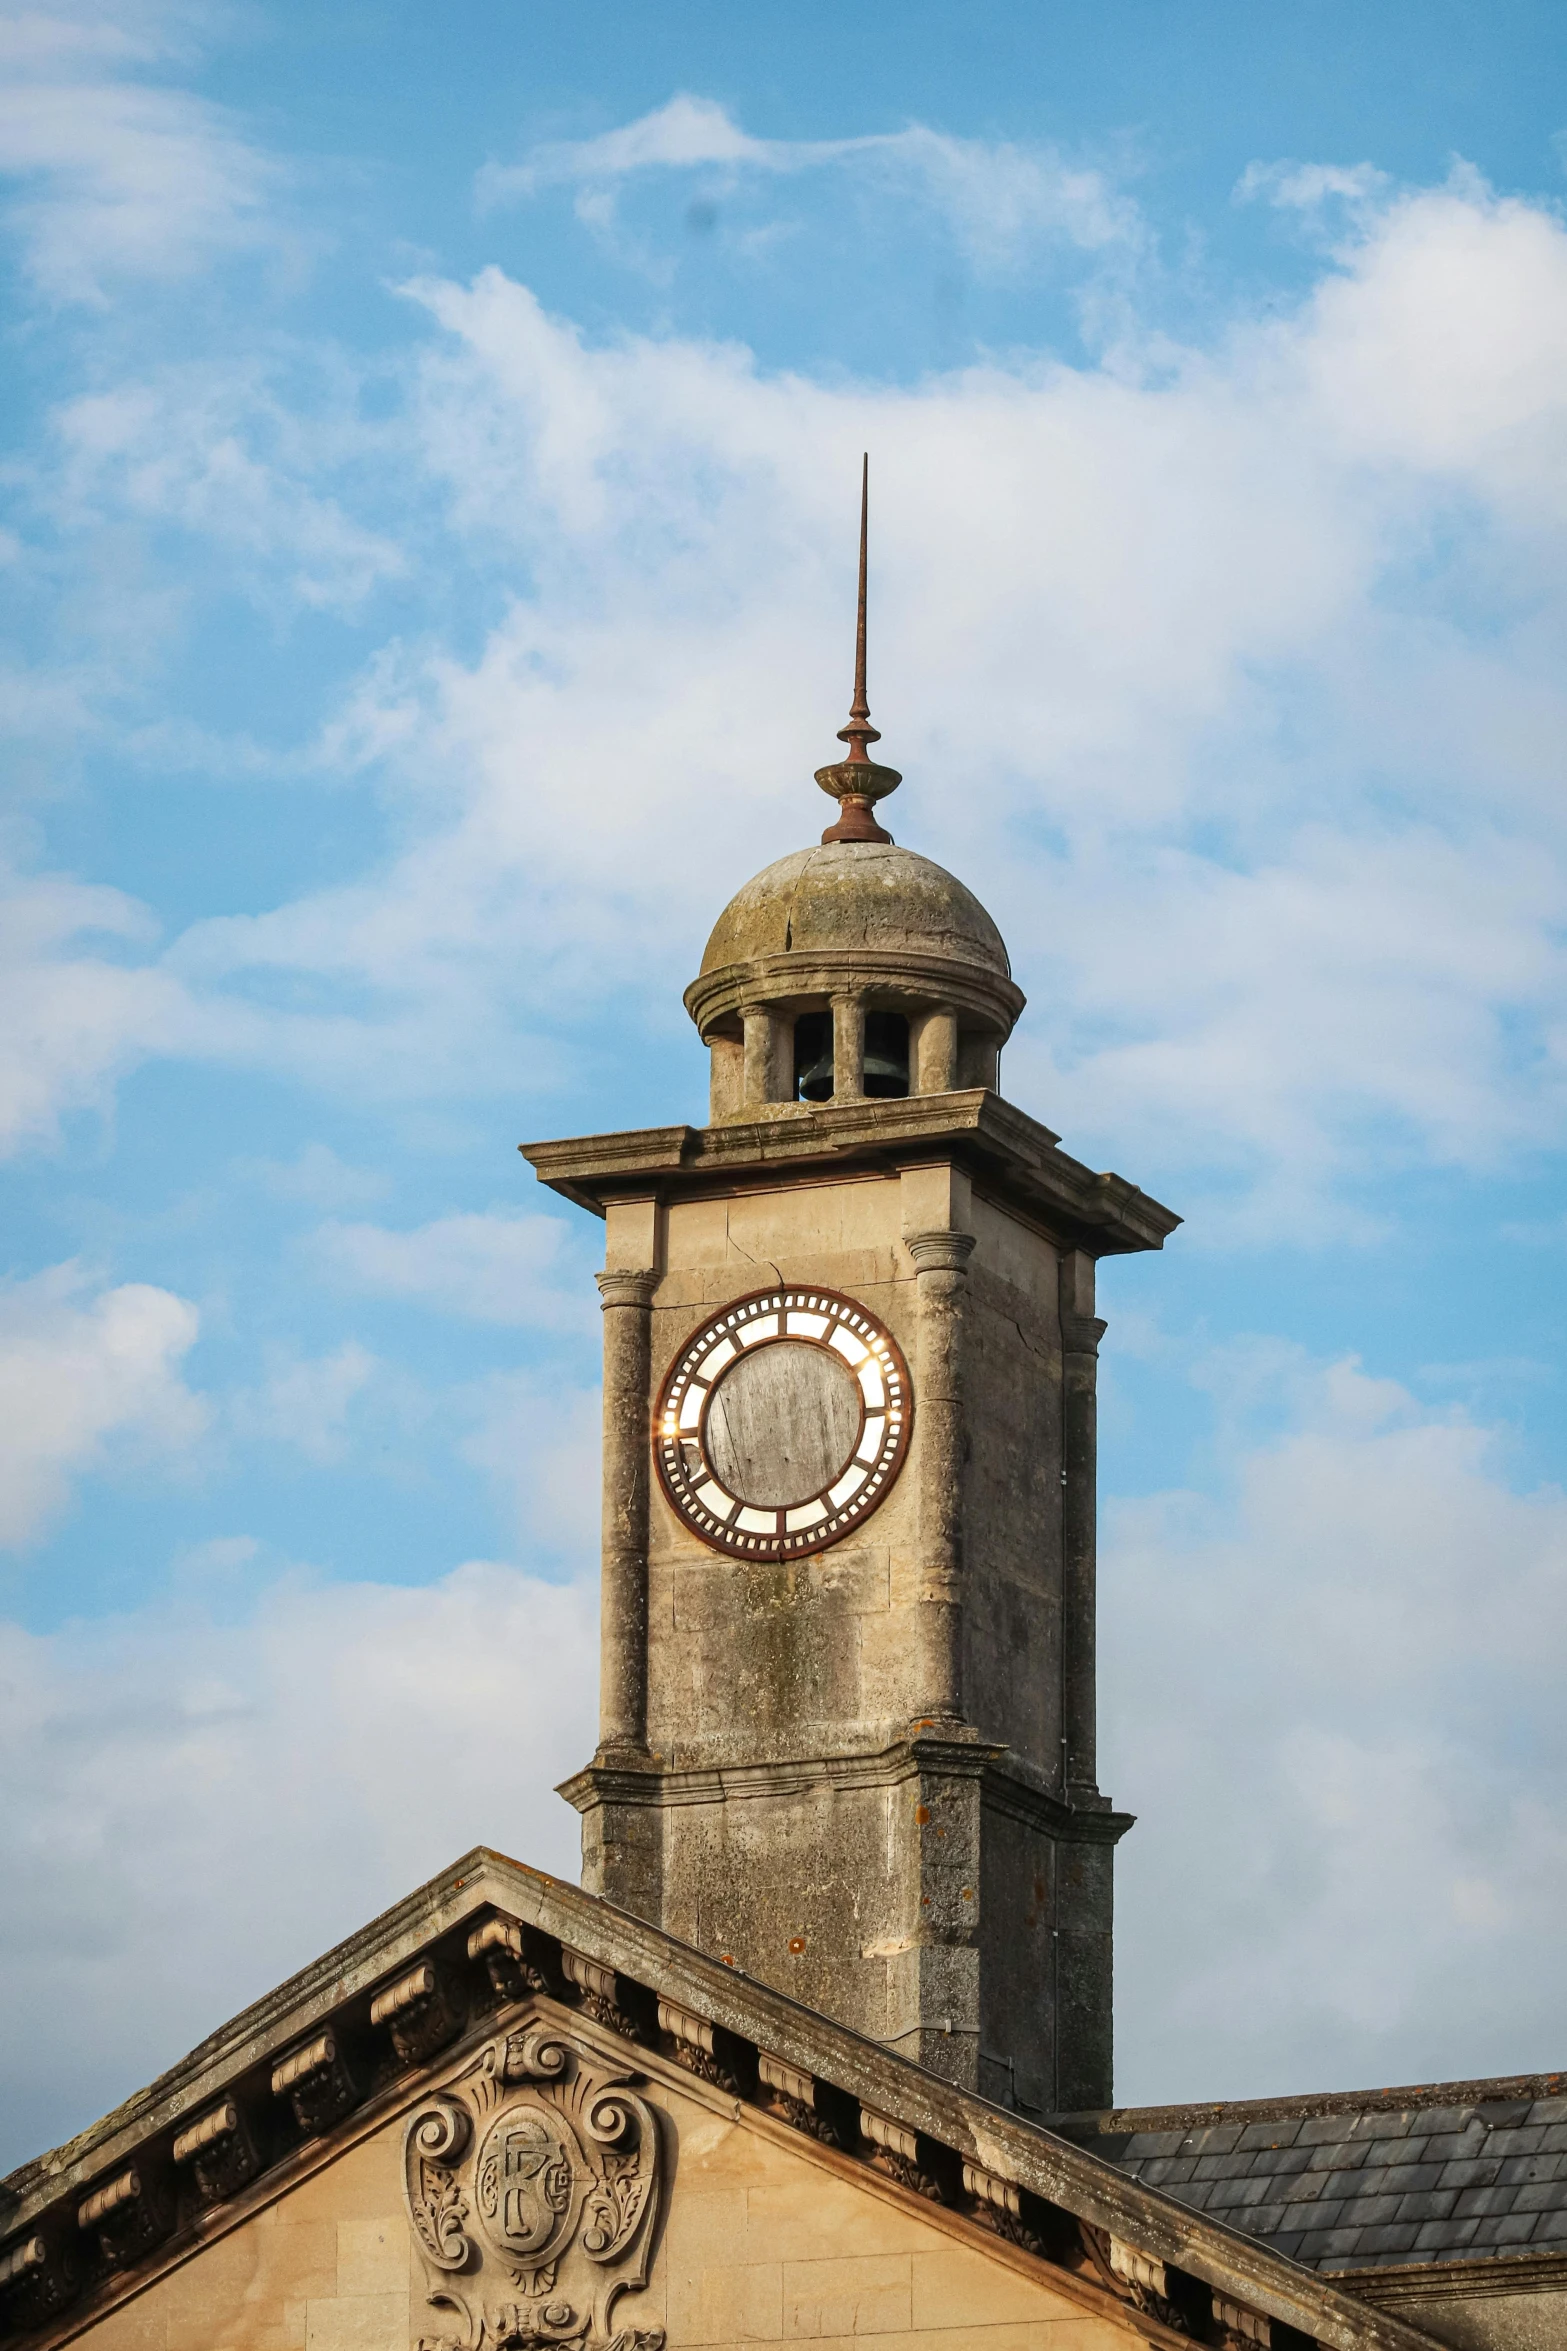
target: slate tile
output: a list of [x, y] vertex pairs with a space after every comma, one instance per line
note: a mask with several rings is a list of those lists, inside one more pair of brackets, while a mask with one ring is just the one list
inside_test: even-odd
[[1371, 2109], [1364, 2111], [1354, 2119], [1353, 2136], [1374, 2140], [1390, 2138], [1408, 2137], [1420, 2118], [1419, 2109], [1383, 2110]]
[[1314, 2236], [1337, 2229], [1345, 2225], [1354, 2225], [1349, 2218], [1352, 2208], [1337, 2200], [1324, 2200], [1306, 2208], [1292, 2207], [1292, 2218], [1298, 2213], [1306, 2220], [1309, 2233]]
[[1176, 2156], [1157, 2160], [1147, 2166], [1141, 2176], [1150, 2182], [1171, 2189], [1181, 2185], [1192, 2178], [1196, 2169], [1196, 2159], [1189, 2156]]
[[1276, 2149], [1293, 2145], [1301, 2126], [1297, 2120], [1255, 2122], [1246, 2127], [1239, 2143], [1243, 2150]]
[[1300, 2249], [1306, 2238], [1306, 2232], [1292, 2229], [1278, 2232], [1270, 2240], [1271, 2248], [1285, 2258], [1301, 2259]]
[[1398, 2218], [1401, 2222], [1425, 2223], [1448, 2219], [1457, 2200], [1457, 2191], [1442, 2192], [1427, 2190], [1404, 2195], [1400, 2200]]
[[1180, 2130], [1140, 2133], [1132, 2138], [1118, 2161], [1174, 2156], [1181, 2152], [1188, 2133]]
[[1349, 2206], [1347, 2214], [1361, 2228], [1370, 2228], [1393, 2224], [1401, 2198], [1392, 2195], [1356, 2197]]
[[1203, 2183], [1205, 2189], [1201, 2208], [1208, 2211], [1228, 2213], [1239, 2209], [1245, 2204], [1260, 2201], [1264, 2187], [1264, 2183], [1231, 2178]]
[[1499, 2140], [1505, 2138], [1504, 2150], [1507, 2159], [1548, 2150], [1548, 2143], [1555, 2139], [1559, 2152], [1564, 2134], [1560, 2132], [1553, 2133], [1548, 2126], [1531, 2124], [1493, 2135], [1492, 2146], [1497, 2146]]
[[1260, 2148], [1250, 2152], [1247, 2158], [1247, 2176], [1270, 2178], [1290, 2176], [1303, 2170], [1309, 2161], [1309, 2150], [1289, 2146], [1278, 2148]]
[[1500, 2166], [1499, 2179], [1501, 2184], [1529, 2183], [1567, 2179], [1567, 2153], [1540, 2151], [1510, 2153]]
[[1490, 2185], [1461, 2190], [1455, 2206], [1456, 2213], [1464, 2217], [1490, 2218], [1511, 2208], [1514, 2191], [1508, 2186]]
[[1282, 2193], [1283, 2198], [1298, 2214], [1304, 2205], [1319, 2202], [1333, 2175], [1323, 2172], [1304, 2171], [1296, 2175], [1285, 2184]]
[[1272, 2242], [1278, 2229], [1285, 2219], [1288, 2208], [1279, 2203], [1258, 2205], [1245, 2211], [1243, 2218], [1247, 2232]]
[[1560, 2182], [1548, 2181], [1520, 2185], [1514, 2191], [1512, 2208], [1515, 2212], [1550, 2213], [1560, 2212], [1567, 2204], [1567, 2197]]
[[1194, 2168], [1192, 2176], [1199, 2181], [1213, 2181], [1244, 2176], [1234, 2157], [1227, 2153], [1208, 2153], [1194, 2158]]
[[1567, 2122], [1567, 2095], [1542, 2098], [1532, 2103], [1529, 2120], [1533, 2124], [1556, 2124]]
[[1449, 2219], [1428, 2222], [1419, 2229], [1416, 2240], [1416, 2253], [1433, 2256], [1443, 2253], [1454, 2253], [1469, 2245], [1479, 2224], [1476, 2219]]
[[1315, 2145], [1310, 2156], [1308, 2168], [1341, 2171], [1360, 2168], [1374, 2151], [1374, 2142], [1340, 2138], [1333, 2141], [1324, 2141]]
[[1496, 2157], [1488, 2157], [1448, 2161], [1440, 2167], [1438, 2184], [1444, 2188], [1480, 2188], [1492, 2186], [1500, 2180], [1503, 2167], [1502, 2160]]
[[1538, 2216], [1533, 2214], [1516, 2215], [1510, 2212], [1500, 2212], [1478, 2218], [1474, 2235], [1470, 2242], [1472, 2252], [1476, 2255], [1510, 2244], [1515, 2245], [1527, 2242], [1534, 2230]]
[[1352, 2266], [1366, 2232], [1358, 2227], [1341, 2227], [1325, 2232], [1314, 2248], [1314, 2257], [1319, 2266], [1334, 2262], [1348, 2266]]
[[1376, 2178], [1383, 2192], [1406, 2194], [1423, 2192], [1450, 2185], [1456, 2187], [1480, 2182], [1447, 2182], [1441, 2177], [1443, 2167], [1434, 2164], [1401, 2162], [1361, 2176]]
[[1340, 2113], [1304, 2118], [1300, 2124], [1296, 2144], [1314, 2146], [1343, 2139], [1348, 2135], [1351, 2118]]
[[1470, 2105], [1422, 2110], [1422, 2128], [1426, 2135], [1435, 2136], [1446, 2134], [1462, 2135], [1475, 2121], [1475, 2108]]
[[1189, 2151], [1207, 2155], [1228, 2153], [1238, 2145], [1242, 2135], [1243, 2126], [1239, 2124], [1208, 2125], [1192, 2134]]
[[1470, 2133], [1445, 2133], [1428, 2135], [1421, 2159], [1438, 2163], [1446, 2163], [1486, 2156], [1488, 2136], [1482, 2130]]
[[1478, 2101], [1473, 2111], [1491, 2128], [1509, 2128], [1524, 2122], [1530, 2111], [1531, 2101], [1527, 2099]]
[[1363, 2256], [1389, 2257], [1406, 2254], [1413, 2249], [1417, 2230], [1413, 2224], [1391, 2222], [1363, 2230], [1361, 2238], [1361, 2251]]

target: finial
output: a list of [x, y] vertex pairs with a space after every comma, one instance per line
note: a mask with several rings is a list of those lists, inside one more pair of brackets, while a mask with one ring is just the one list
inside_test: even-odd
[[866, 687], [866, 623], [868, 527], [868, 452], [863, 459], [854, 694], [849, 719], [837, 738], [850, 746], [847, 759], [815, 772], [819, 787], [840, 801], [839, 821], [822, 834], [823, 843], [846, 841], [891, 842], [893, 837], [876, 822], [872, 803], [897, 789], [901, 774], [868, 758], [866, 745], [880, 740], [879, 731], [870, 724]]

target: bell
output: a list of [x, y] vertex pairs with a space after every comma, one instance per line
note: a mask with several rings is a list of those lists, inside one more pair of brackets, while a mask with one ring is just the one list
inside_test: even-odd
[[794, 1024], [796, 1098], [816, 1102], [829, 1101], [835, 1091], [832, 1017], [827, 1012], [801, 1015]]
[[899, 1014], [871, 1011], [866, 1014], [863, 1090], [866, 1097], [899, 1098], [909, 1095], [909, 1034], [907, 1018]]

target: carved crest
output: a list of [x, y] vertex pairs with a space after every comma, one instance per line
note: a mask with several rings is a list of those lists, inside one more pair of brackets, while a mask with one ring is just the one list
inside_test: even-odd
[[424, 2100], [409, 2118], [404, 2140], [405, 2185], [411, 2222], [428, 2274], [428, 2302], [456, 2320], [458, 2331], [421, 2339], [420, 2351], [663, 2351], [663, 2330], [610, 2327], [611, 2308], [622, 2293], [645, 2287], [663, 2186], [657, 2119], [632, 2087], [633, 2076], [612, 2071], [544, 2025], [500, 2037], [447, 2089]]

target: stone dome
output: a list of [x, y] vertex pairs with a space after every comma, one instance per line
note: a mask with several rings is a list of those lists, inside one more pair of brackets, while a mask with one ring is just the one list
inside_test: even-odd
[[995, 923], [971, 891], [938, 864], [892, 842], [844, 841], [809, 847], [777, 861], [745, 884], [719, 916], [702, 958], [701, 976], [790, 954], [816, 956], [913, 955], [949, 961], [1009, 979], [1007, 950]]
[[997, 1083], [997, 1056], [1023, 1006], [998, 928], [971, 891], [942, 867], [887, 839], [857, 836], [824, 841], [779, 860], [749, 881], [730, 901], [711, 933], [698, 977], [686, 991], [685, 1004], [712, 1056], [712, 1121], [803, 1115], [828, 1095], [839, 1104], [872, 1094], [930, 1093]]

